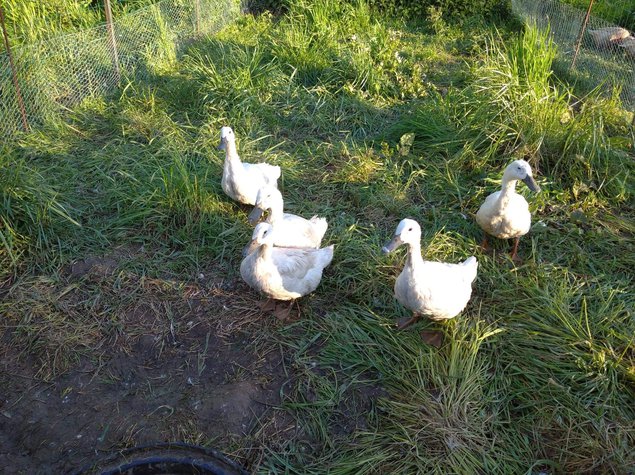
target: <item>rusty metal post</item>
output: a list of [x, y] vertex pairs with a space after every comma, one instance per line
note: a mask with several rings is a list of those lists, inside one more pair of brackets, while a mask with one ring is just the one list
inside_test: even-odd
[[13, 59], [5, 24], [2, 2], [0, 0], [0, 22], [3, 34], [4, 42], [11, 69], [12, 78], [20, 110], [22, 121], [25, 132], [29, 132], [30, 128], [28, 122], [25, 108], [20, 87], [18, 80], [16, 68]]
[[194, 1], [195, 27], [195, 31], [197, 36], [200, 35], [200, 29], [201, 31], [200, 24], [200, 0], [193, 0]]
[[104, 0], [104, 5], [106, 20], [107, 29], [109, 38], [109, 41], [117, 82], [120, 82], [121, 78], [120, 67], [115, 34], [110, 3], [110, 0]]
[[580, 32], [576, 41], [575, 51], [574, 54], [570, 69], [573, 69], [575, 66], [582, 40], [587, 26], [589, 21], [594, 0], [590, 0], [590, 1], [583, 23], [581, 27]]

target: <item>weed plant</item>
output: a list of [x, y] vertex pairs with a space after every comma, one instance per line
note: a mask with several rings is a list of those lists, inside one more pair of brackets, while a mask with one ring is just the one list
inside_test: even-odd
[[[532, 30], [517, 32], [474, 21], [456, 25], [440, 20], [409, 24], [376, 16], [365, 4], [298, 0], [284, 17], [247, 16], [215, 37], [193, 43], [178, 59], [155, 65], [147, 81], [130, 81], [115, 98], [92, 99], [71, 112], [67, 122], [55, 122], [23, 138], [2, 156], [3, 241], [2, 264], [3, 299], [0, 310], [14, 328], [9, 343], [40, 362], [42, 378], [54, 378], [88, 357], [99, 339], [124, 330], [116, 286], [125, 286], [120, 276], [115, 284], [87, 282], [85, 290], [95, 300], [82, 311], [65, 311], [41, 296], [60, 283], [60, 269], [77, 258], [104, 254], [127, 243], [153, 250], [140, 259], [119, 263], [122, 274], [189, 283], [202, 268], [220, 268], [227, 278], [237, 278], [241, 250], [251, 233], [244, 208], [230, 201], [219, 188], [223, 156], [215, 150], [221, 125], [234, 127], [242, 159], [280, 164], [286, 211], [308, 216], [319, 214], [330, 221], [325, 244], [335, 244], [335, 257], [316, 293], [302, 300], [303, 319], [266, 336], [283, 344], [292, 379], [282, 390], [282, 410], [295, 418], [297, 431], [259, 438], [260, 464], [252, 468], [263, 473], [626, 473], [633, 467], [635, 438], [633, 278], [635, 263], [633, 195], [633, 140], [629, 116], [615, 99], [592, 93], [573, 102], [574, 91], [550, 72], [555, 50], [546, 36]], [[405, 259], [402, 252], [386, 257], [379, 252], [400, 219], [409, 216], [421, 222], [425, 258], [455, 262], [475, 253], [480, 265], [471, 303], [457, 319], [444, 323], [421, 323], [415, 330], [438, 329], [445, 335], [441, 349], [423, 344], [416, 331], [395, 332], [394, 320], [408, 313], [393, 300], [392, 285]], [[525, 263], [516, 267], [506, 256], [506, 243], [497, 243], [494, 257], [479, 252], [480, 233], [472, 217], [485, 197], [499, 186], [503, 167], [514, 158], [527, 158], [534, 167], [544, 192], [529, 197], [534, 225], [519, 247]], [[246, 457], [252, 449], [239, 445], [234, 454]], [[107, 296], [113, 305], [97, 304]], [[244, 289], [254, 303], [260, 298]]]

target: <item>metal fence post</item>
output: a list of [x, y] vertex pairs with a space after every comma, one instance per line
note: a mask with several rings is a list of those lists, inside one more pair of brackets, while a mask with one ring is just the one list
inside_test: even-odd
[[3, 7], [0, 0], [0, 22], [3, 34], [4, 42], [11, 69], [12, 78], [20, 110], [22, 121], [25, 132], [29, 132], [30, 128], [28, 122], [25, 107], [22, 96], [20, 86], [18, 81], [17, 74], [11, 51], [5, 24]]
[[104, 6], [105, 10], [106, 22], [110, 45], [117, 82], [120, 82], [121, 78], [120, 67], [119, 61], [116, 41], [111, 11], [110, 0], [104, 0]]

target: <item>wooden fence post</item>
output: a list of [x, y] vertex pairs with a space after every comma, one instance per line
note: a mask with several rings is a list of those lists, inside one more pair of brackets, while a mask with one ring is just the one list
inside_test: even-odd
[[107, 29], [109, 38], [109, 42], [117, 81], [119, 83], [121, 79], [121, 74], [116, 41], [111, 11], [110, 0], [104, 0], [104, 5], [106, 20]]
[[570, 69], [574, 69], [583, 37], [589, 20], [594, 0], [590, 0], [588, 8], [576, 42], [575, 50]]
[[19, 105], [22, 121], [25, 132], [29, 132], [30, 128], [28, 122], [25, 108], [17, 75], [17, 73], [13, 59], [5, 24], [3, 7], [0, 0], [0, 22], [3, 34], [4, 42], [11, 69], [12, 79], [16, 93], [17, 100]]

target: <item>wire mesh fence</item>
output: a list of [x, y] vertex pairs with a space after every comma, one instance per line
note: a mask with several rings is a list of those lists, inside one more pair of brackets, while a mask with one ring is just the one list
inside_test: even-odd
[[[23, 101], [26, 119], [31, 126], [36, 126], [52, 118], [58, 117], [62, 111], [76, 105], [88, 97], [106, 93], [117, 87], [122, 75], [139, 78], [147, 78], [153, 63], [159, 60], [175, 57], [178, 50], [187, 41], [200, 35], [214, 33], [241, 15], [241, 5], [239, 0], [164, 0], [113, 20], [112, 37], [106, 24], [72, 33], [57, 36], [35, 44], [19, 46], [12, 49], [17, 81]], [[0, 53], [0, 142], [8, 140], [18, 131], [24, 130], [24, 121], [7, 51]]]
[[[623, 105], [630, 109], [635, 108], [635, 39], [628, 30], [597, 17], [593, 13], [593, 9], [588, 17], [586, 11], [555, 0], [512, 0], [512, 10], [527, 23], [534, 24], [540, 28], [548, 28], [554, 41], [558, 46], [559, 52], [554, 68], [560, 76], [576, 84], [579, 90], [588, 91], [599, 88], [608, 94], [618, 91]], [[620, 7], [620, 0], [613, 0], [614, 9]]]

